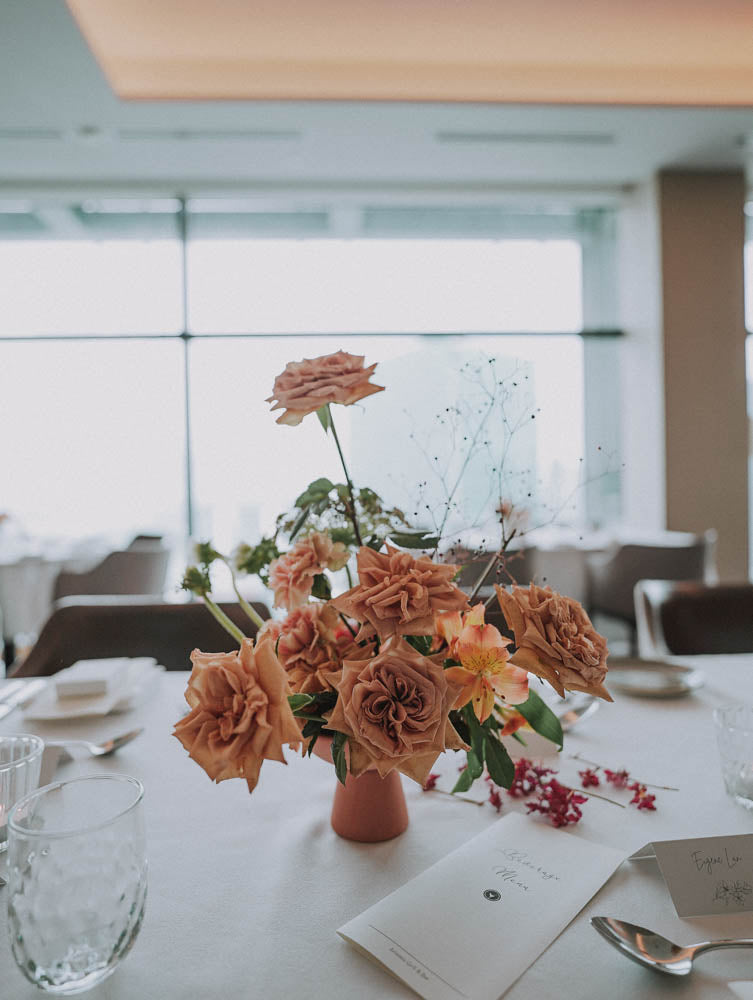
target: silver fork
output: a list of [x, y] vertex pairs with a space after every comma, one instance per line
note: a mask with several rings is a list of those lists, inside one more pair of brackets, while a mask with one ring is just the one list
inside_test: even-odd
[[45, 741], [45, 746], [59, 748], [67, 753], [70, 748], [83, 748], [91, 755], [97, 757], [109, 756], [122, 747], [137, 737], [143, 732], [143, 728], [139, 728], [115, 737], [101, 743], [96, 743], [84, 740]]

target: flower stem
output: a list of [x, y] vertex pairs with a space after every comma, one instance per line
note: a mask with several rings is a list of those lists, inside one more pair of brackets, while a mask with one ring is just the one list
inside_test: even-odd
[[343, 613], [339, 613], [339, 616], [346, 627], [354, 640], [356, 636], [356, 633], [352, 627]]
[[241, 645], [247, 637], [243, 633], [219, 607], [209, 596], [205, 594], [203, 599], [207, 608], [223, 628]]
[[246, 614], [257, 628], [260, 629], [264, 626], [264, 621], [252, 606], [242, 595], [239, 590], [235, 574], [231, 564], [229, 560], [223, 557], [223, 560], [227, 566], [230, 572], [232, 581], [232, 585], [240, 605]]
[[434, 788], [423, 790], [429, 792], [447, 796], [457, 801], [467, 802], [476, 806], [481, 807], [485, 804], [485, 800], [480, 801], [466, 797], [434, 787]]
[[[653, 784], [635, 779], [638, 783], [648, 788], [654, 788], [660, 790], [679, 791], [678, 787]], [[571, 759], [582, 762], [597, 768], [603, 769], [604, 766], [596, 762], [587, 759], [578, 753], [570, 755]]]
[[330, 404], [327, 404], [327, 408], [329, 417], [329, 424], [337, 449], [345, 476], [350, 498], [350, 512], [356, 540], [359, 547], [363, 545], [357, 520], [354, 489], [341, 447], [332, 415]]

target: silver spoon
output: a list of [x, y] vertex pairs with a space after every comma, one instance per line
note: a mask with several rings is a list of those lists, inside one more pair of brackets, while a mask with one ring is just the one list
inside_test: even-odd
[[701, 943], [685, 946], [677, 945], [654, 931], [617, 919], [598, 916], [591, 918], [590, 923], [607, 941], [631, 959], [646, 967], [665, 973], [677, 976], [684, 976], [690, 974], [695, 959], [701, 954], [715, 949], [745, 947], [753, 947], [753, 939], [728, 939]]
[[598, 699], [594, 698], [590, 700], [585, 700], [567, 709], [563, 712], [558, 714], [558, 718], [561, 724], [563, 732], [570, 730], [577, 723], [584, 720], [597, 711], [600, 703]]
[[92, 756], [99, 757], [108, 756], [137, 737], [144, 731], [142, 727], [115, 737], [101, 743], [94, 743], [89, 741], [81, 740], [45, 741], [45, 746], [61, 748], [66, 751], [73, 747], [84, 747]]

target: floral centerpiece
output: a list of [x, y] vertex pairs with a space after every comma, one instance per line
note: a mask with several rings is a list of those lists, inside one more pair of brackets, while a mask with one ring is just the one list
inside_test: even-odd
[[[254, 791], [264, 759], [284, 762], [283, 746], [309, 754], [327, 741], [339, 780], [400, 772], [424, 785], [439, 755], [448, 749], [466, 754], [454, 791], [465, 791], [485, 771], [500, 786], [510, 788], [516, 771], [503, 740], [531, 728], [562, 746], [562, 730], [556, 717], [529, 682], [532, 674], [549, 683], [559, 694], [581, 690], [611, 701], [605, 686], [607, 647], [579, 603], [536, 584], [508, 589], [495, 583], [490, 603], [497, 602], [501, 629], [486, 620], [487, 606], [476, 598], [493, 566], [505, 555], [507, 537], [469, 592], [455, 582], [461, 565], [442, 560], [441, 540], [413, 524], [399, 508], [388, 508], [373, 490], [353, 486], [333, 420], [332, 404], [351, 405], [384, 389], [370, 381], [377, 365], [364, 366], [364, 358], [342, 352], [286, 365], [267, 401], [283, 411], [276, 423], [293, 426], [314, 413], [337, 449], [346, 481], [315, 480], [296, 500], [294, 510], [279, 517], [275, 534], [226, 556], [205, 542], [197, 547], [197, 562], [186, 570], [183, 587], [201, 597], [240, 647], [223, 653], [194, 652], [186, 696], [191, 711], [175, 727], [175, 736], [215, 782], [238, 776]], [[253, 641], [226, 617], [212, 597], [211, 569], [217, 561], [230, 567], [238, 599], [258, 631]], [[271, 590], [282, 618], [263, 622], [240, 593], [236, 574], [256, 574]], [[344, 591], [335, 595], [337, 575], [348, 580]]]

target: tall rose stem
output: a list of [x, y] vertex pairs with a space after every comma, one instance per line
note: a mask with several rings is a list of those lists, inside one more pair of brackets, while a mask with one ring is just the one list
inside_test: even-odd
[[223, 559], [229, 570], [231, 575], [232, 585], [239, 603], [246, 614], [257, 628], [260, 629], [264, 626], [264, 621], [249, 602], [243, 597], [238, 588], [235, 574], [231, 565], [227, 559]]
[[359, 526], [357, 521], [354, 489], [341, 447], [332, 415], [330, 404], [326, 404], [329, 418], [329, 424], [337, 449], [345, 476], [350, 498], [350, 512], [356, 540], [359, 547], [363, 545], [361, 537]]
[[241, 645], [246, 637], [243, 633], [219, 607], [207, 594], [203, 594], [203, 599], [207, 608], [223, 628]]

